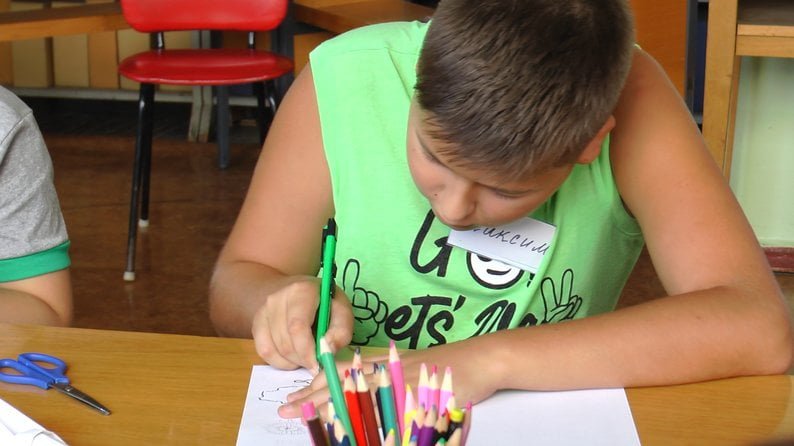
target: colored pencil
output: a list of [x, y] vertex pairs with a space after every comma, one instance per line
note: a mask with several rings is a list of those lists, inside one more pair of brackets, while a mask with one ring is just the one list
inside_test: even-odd
[[362, 416], [368, 446], [379, 446], [381, 443], [378, 427], [369, 387], [363, 373], [356, 373], [357, 396], [359, 400], [359, 404]]
[[350, 446], [353, 444], [352, 439], [348, 434], [344, 427], [344, 425], [338, 417], [334, 420], [334, 437], [338, 446]]
[[[396, 412], [399, 428], [398, 432], [400, 436], [403, 434], [404, 426], [403, 422], [405, 410], [405, 400], [406, 396], [403, 370], [400, 358], [394, 340], [390, 340], [389, 359], [389, 370], [392, 383]], [[399, 436], [397, 441], [399, 444]]]
[[449, 399], [453, 394], [452, 371], [450, 367], [446, 367], [440, 391], [438, 407], [439, 407], [440, 414], [445, 414], [448, 409], [447, 407]]
[[400, 442], [399, 427], [400, 423], [397, 415], [393, 392], [393, 386], [385, 366], [381, 364], [381, 371], [380, 373], [378, 391], [381, 396], [381, 402], [383, 413], [381, 420], [381, 425], [385, 433], [392, 429], [395, 433], [395, 441]]
[[329, 446], [329, 440], [326, 434], [326, 430], [323, 425], [323, 423], [318, 414], [315, 413], [312, 417], [305, 419], [310, 435], [311, 441], [313, 446]]
[[438, 377], [438, 370], [436, 365], [433, 365], [428, 381], [428, 387], [429, 391], [428, 396], [428, 403], [425, 407], [436, 407], [437, 409], [441, 407], [439, 404], [440, 392]]
[[462, 446], [463, 444], [461, 440], [462, 438], [462, 430], [458, 429], [459, 430], [454, 431], [447, 440], [446, 445], [447, 446]]
[[367, 444], [361, 411], [356, 390], [356, 385], [354, 379], [356, 373], [355, 369], [346, 372], [343, 389], [353, 432], [353, 435], [357, 444], [363, 446]]
[[456, 400], [454, 394], [450, 395], [446, 403], [446, 405], [444, 409], [444, 414], [448, 416], [449, 412], [457, 407]]
[[361, 350], [360, 346], [356, 346], [355, 348], [351, 366], [352, 369], [358, 370], [362, 369], [362, 361]]
[[[348, 414], [341, 383], [338, 374], [333, 354], [325, 337], [320, 339], [320, 362], [324, 370], [327, 382], [333, 401], [338, 402], [334, 407], [337, 416], [344, 427], [346, 432], [353, 432], [349, 414]], [[351, 446], [358, 446], [354, 438], [350, 438]]]
[[417, 389], [417, 401], [418, 405], [425, 408], [429, 408], [429, 396], [428, 379], [427, 368], [425, 363], [421, 363], [420, 368], [420, 372], [419, 381]]
[[433, 434], [433, 438], [430, 444], [436, 444], [440, 439], [444, 439], [447, 437], [449, 422], [449, 418], [445, 415], [438, 416], [437, 420], [434, 427]]
[[463, 422], [465, 413], [461, 409], [457, 408], [454, 408], [449, 411], [449, 424], [447, 430], [447, 435], [448, 437], [456, 430], [462, 429]]
[[394, 446], [396, 445], [395, 434], [395, 430], [391, 430], [390, 429], [384, 439], [382, 446]]
[[404, 412], [401, 421], [403, 428], [403, 439], [406, 435], [406, 431], [410, 430], [410, 426], [416, 412], [416, 404], [410, 384], [406, 384], [405, 400], [404, 407]]
[[466, 403], [466, 408], [464, 416], [460, 443], [465, 446], [467, 439], [470, 428], [472, 417], [472, 412], [473, 406], [471, 402]]
[[434, 429], [438, 415], [438, 410], [436, 406], [432, 406], [427, 412], [423, 423], [420, 427], [417, 443], [417, 446], [433, 446]]
[[[336, 237], [336, 225], [334, 219], [330, 218], [323, 230], [322, 235], [322, 243], [321, 264], [322, 270], [317, 317], [316, 344], [325, 336], [330, 322], [331, 301], [334, 294], [334, 289]], [[319, 361], [321, 350], [318, 344], [316, 346], [316, 355]]]

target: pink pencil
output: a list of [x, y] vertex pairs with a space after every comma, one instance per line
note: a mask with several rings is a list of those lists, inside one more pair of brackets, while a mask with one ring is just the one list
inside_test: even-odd
[[440, 408], [439, 403], [440, 395], [440, 391], [438, 377], [438, 370], [436, 365], [434, 365], [431, 370], [428, 382], [429, 393], [428, 400], [428, 408], [433, 407]]
[[308, 420], [316, 415], [316, 408], [313, 402], [309, 401], [308, 402], [304, 402], [301, 406], [302, 413], [304, 420]]
[[402, 436], [404, 427], [402, 421], [404, 417], [405, 409], [405, 400], [406, 396], [405, 391], [405, 384], [402, 366], [396, 347], [395, 343], [392, 339], [390, 342], [389, 361], [389, 370], [393, 388], [394, 399], [396, 407], [396, 412], [400, 432], [398, 433]]
[[418, 405], [426, 409], [426, 408], [430, 407], [429, 397], [429, 393], [427, 368], [425, 363], [420, 363], [420, 374], [418, 386], [417, 391], [417, 401]]
[[450, 398], [453, 394], [452, 371], [450, 367], [446, 367], [440, 391], [439, 402], [439, 410], [442, 415], [446, 414], [447, 409], [447, 405]]
[[471, 423], [472, 413], [472, 403], [469, 401], [466, 405], [465, 417], [464, 417], [462, 429], [461, 444], [465, 446]]

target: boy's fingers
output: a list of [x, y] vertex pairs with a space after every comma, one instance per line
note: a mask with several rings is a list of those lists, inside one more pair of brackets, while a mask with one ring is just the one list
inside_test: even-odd
[[346, 299], [335, 299], [332, 305], [331, 317], [327, 333], [326, 338], [329, 343], [329, 347], [335, 352], [341, 348], [346, 346], [352, 341], [353, 325], [353, 319], [352, 308]]
[[304, 333], [296, 334], [292, 339], [295, 358], [299, 365], [308, 369], [314, 372], [318, 367], [316, 356], [316, 346], [314, 337], [310, 329]]
[[319, 408], [323, 403], [327, 402], [329, 395], [327, 388], [322, 388], [296, 400], [288, 402], [287, 404], [283, 405], [278, 408], [278, 414], [283, 418], [297, 418], [302, 416], [301, 406], [304, 402], [311, 401]]

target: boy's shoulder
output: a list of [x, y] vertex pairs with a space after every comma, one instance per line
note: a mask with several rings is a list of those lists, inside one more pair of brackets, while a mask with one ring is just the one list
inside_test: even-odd
[[386, 49], [390, 51], [416, 53], [420, 50], [427, 28], [428, 23], [417, 21], [411, 22], [389, 22], [365, 26], [348, 31], [324, 42], [317, 49], [327, 54], [361, 51], [381, 50]]

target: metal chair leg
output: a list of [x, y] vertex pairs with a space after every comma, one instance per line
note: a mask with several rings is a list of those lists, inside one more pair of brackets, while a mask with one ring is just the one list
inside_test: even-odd
[[[143, 178], [144, 165], [149, 166], [145, 160], [147, 149], [151, 157], [152, 120], [151, 107], [154, 96], [154, 84], [141, 84], [140, 89], [139, 101], [138, 120], [132, 178], [127, 246], [126, 268], [123, 276], [125, 281], [135, 281], [135, 257], [138, 222], [138, 211], [141, 195], [140, 189]], [[148, 177], [147, 173], [145, 182], [148, 183]], [[148, 184], [146, 188], [148, 194]]]
[[230, 144], [229, 140], [230, 122], [229, 95], [227, 86], [216, 86], [217, 115], [216, 134], [218, 149], [218, 160], [219, 168], [224, 169], [228, 167], [230, 163]]
[[266, 107], [265, 84], [262, 82], [255, 82], [253, 85], [253, 91], [257, 101], [256, 119], [258, 128], [259, 138], [260, 145], [264, 143], [268, 125], [266, 114]]

